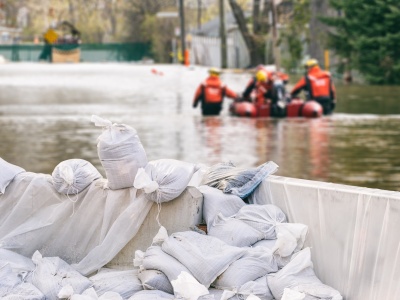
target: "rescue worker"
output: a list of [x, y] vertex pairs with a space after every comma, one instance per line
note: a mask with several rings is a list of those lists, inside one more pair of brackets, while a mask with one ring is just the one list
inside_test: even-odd
[[307, 100], [314, 100], [321, 104], [323, 108], [323, 114], [327, 115], [331, 114], [335, 107], [336, 101], [336, 94], [335, 87], [332, 80], [329, 72], [321, 70], [316, 59], [309, 59], [305, 64], [306, 72], [305, 76], [300, 79], [293, 88], [290, 94], [292, 98], [294, 97], [303, 90], [305, 90]]
[[266, 100], [268, 93], [272, 88], [272, 81], [271, 74], [267, 72], [264, 68], [258, 68], [258, 70], [253, 78], [249, 82], [246, 88], [242, 94], [243, 99], [250, 102], [252, 101], [251, 94], [254, 90], [255, 94], [255, 100], [256, 104], [264, 104]]
[[202, 114], [207, 116], [212, 115], [218, 115], [222, 109], [223, 101], [225, 96], [233, 99], [237, 99], [237, 94], [222, 83], [219, 77], [220, 73], [220, 70], [216, 68], [210, 68], [208, 72], [209, 76], [196, 90], [193, 102], [193, 108], [196, 108], [199, 102], [201, 103]]

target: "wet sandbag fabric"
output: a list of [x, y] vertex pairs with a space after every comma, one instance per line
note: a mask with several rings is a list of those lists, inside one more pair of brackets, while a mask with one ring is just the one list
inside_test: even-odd
[[113, 190], [132, 187], [136, 175], [139, 168], [144, 167], [148, 162], [147, 157], [136, 130], [128, 125], [112, 123], [111, 121], [103, 119], [97, 116], [93, 115], [92, 120], [95, 124], [95, 126], [99, 126], [103, 128], [103, 132], [98, 138], [97, 150], [99, 158], [104, 169], [108, 180], [108, 187]]
[[98, 179], [102, 177], [98, 170], [89, 162], [85, 160], [81, 159], [69, 159], [58, 164], [55, 168], [52, 174], [53, 182], [54, 186], [58, 192], [66, 195], [77, 194], [79, 193], [92, 183], [93, 181]]
[[14, 178], [17, 175], [25, 171], [24, 169], [15, 165], [9, 163], [0, 157], [0, 194], [4, 194], [7, 187]]

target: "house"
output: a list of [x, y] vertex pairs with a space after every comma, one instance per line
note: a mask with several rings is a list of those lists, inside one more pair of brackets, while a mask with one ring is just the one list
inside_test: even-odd
[[[188, 47], [190, 50], [191, 63], [199, 65], [218, 67], [221, 67], [221, 43], [219, 35], [220, 25], [220, 18], [216, 18], [202, 25], [200, 29], [192, 30], [190, 40]], [[227, 60], [228, 68], [245, 68], [249, 66], [250, 62], [249, 51], [248, 51], [242, 35], [239, 30], [232, 12], [225, 15], [225, 24], [227, 40]]]

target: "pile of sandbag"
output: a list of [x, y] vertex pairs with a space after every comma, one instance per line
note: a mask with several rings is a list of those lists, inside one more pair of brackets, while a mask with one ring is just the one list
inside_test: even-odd
[[[134, 265], [139, 268], [138, 276], [145, 290], [158, 291], [157, 298], [146, 297], [142, 291], [140, 297], [132, 299], [259, 299], [265, 300], [280, 299], [286, 300], [307, 299], [321, 299], [338, 300], [342, 299], [339, 292], [321, 282], [314, 273], [309, 248], [303, 248], [307, 233], [308, 227], [302, 224], [288, 223], [284, 211], [273, 205], [263, 205], [247, 204], [237, 195], [224, 193], [219, 189], [208, 186], [198, 187], [204, 196], [203, 209], [203, 216], [207, 226], [207, 234], [193, 231], [174, 233], [161, 239], [159, 235], [146, 251], [136, 251]], [[192, 292], [191, 296], [184, 290], [185, 285], [187, 290], [190, 285]]]

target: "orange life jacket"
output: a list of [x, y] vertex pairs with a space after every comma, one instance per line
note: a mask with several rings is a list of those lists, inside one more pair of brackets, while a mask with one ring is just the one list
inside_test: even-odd
[[310, 95], [311, 99], [315, 99], [323, 97], [330, 98], [331, 96], [331, 78], [330, 73], [322, 70], [318, 67], [313, 67], [309, 72], [307, 76], [306, 77], [306, 81], [308, 81]]
[[203, 91], [204, 101], [207, 103], [222, 103], [225, 91], [225, 87], [223, 86], [221, 81], [218, 77], [214, 76], [211, 76], [207, 78], [203, 84]]

